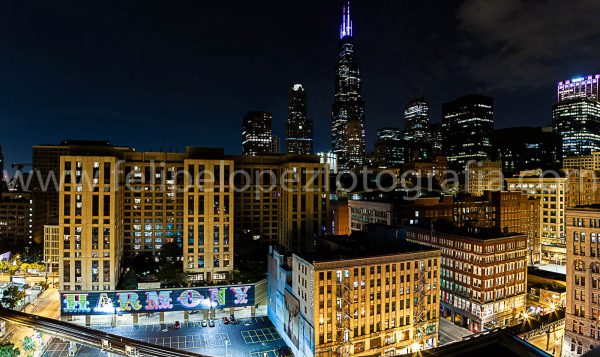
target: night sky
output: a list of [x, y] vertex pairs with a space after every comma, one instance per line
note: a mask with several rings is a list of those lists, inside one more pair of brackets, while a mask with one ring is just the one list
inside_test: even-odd
[[[181, 150], [186, 146], [224, 147], [229, 154], [241, 152], [241, 119], [248, 110], [265, 110], [274, 113], [274, 133], [283, 138], [289, 87], [296, 82], [306, 86], [310, 116], [315, 122], [316, 150], [329, 149], [330, 108], [333, 100], [334, 70], [342, 2], [336, 0], [136, 1], [39, 1], [9, 0], [0, 2], [0, 140], [7, 162], [31, 162], [31, 145], [57, 142], [65, 138], [110, 140], [114, 144], [135, 146], [138, 150]], [[496, 127], [549, 125], [556, 81], [599, 72], [600, 0], [477, 0], [455, 1], [354, 0], [352, 6], [357, 57], [362, 69], [363, 93], [366, 104], [368, 148], [372, 148], [377, 128], [388, 126], [403, 127], [403, 110], [408, 98], [422, 93], [430, 102], [432, 122], [441, 122], [441, 103], [471, 92], [491, 95], [495, 99]]]

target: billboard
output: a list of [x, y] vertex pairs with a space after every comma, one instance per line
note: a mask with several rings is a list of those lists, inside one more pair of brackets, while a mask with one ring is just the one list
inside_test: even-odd
[[299, 300], [295, 297], [286, 289], [284, 293], [284, 305], [285, 309], [284, 318], [284, 323], [283, 330], [288, 336], [294, 344], [297, 349], [299, 346], [299, 322], [300, 304]]
[[61, 315], [92, 315], [173, 311], [221, 309], [223, 308], [253, 306], [255, 302], [255, 284], [248, 285], [216, 286], [199, 288], [143, 290], [98, 292], [61, 292]]

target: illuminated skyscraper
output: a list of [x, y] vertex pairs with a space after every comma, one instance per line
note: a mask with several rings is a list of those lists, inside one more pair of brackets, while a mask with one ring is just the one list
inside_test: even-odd
[[493, 98], [479, 95], [468, 95], [444, 104], [442, 109], [443, 115], [442, 129], [443, 137], [443, 150], [448, 159], [449, 166], [454, 169], [464, 169], [465, 164], [470, 160], [475, 160], [479, 161], [488, 158], [492, 150], [492, 144], [491, 140], [494, 127]]
[[338, 165], [341, 170], [354, 168], [362, 165], [365, 160], [365, 104], [361, 97], [360, 68], [354, 59], [353, 27], [350, 12], [350, 5], [348, 1], [343, 10], [343, 20], [341, 26], [338, 62], [336, 66], [335, 89], [335, 100], [332, 106], [332, 151], [338, 155]]
[[597, 75], [577, 78], [559, 82], [557, 86], [557, 102], [553, 107], [553, 127], [556, 132], [561, 135], [562, 141], [562, 145], [563, 157], [586, 155], [590, 155], [595, 151], [600, 151], [600, 95], [599, 88], [600, 74]]
[[557, 102], [561, 102], [568, 99], [585, 97], [583, 98], [595, 98], [596, 100], [600, 100], [600, 93], [599, 88], [600, 74], [596, 74], [598, 75], [577, 78], [559, 82], [557, 86]]
[[429, 131], [430, 127], [429, 118], [429, 110], [428, 105], [424, 98], [412, 99], [406, 106], [404, 114], [405, 124], [405, 140], [412, 143], [424, 143], [429, 141]]
[[307, 118], [307, 104], [306, 93], [302, 85], [296, 83], [291, 89], [289, 95], [289, 111], [286, 129], [286, 149], [287, 153], [306, 154], [313, 154], [313, 122]]
[[377, 140], [375, 144], [375, 154], [378, 167], [383, 168], [399, 167], [405, 160], [405, 147], [403, 142], [401, 139], [402, 135], [400, 129], [388, 127], [379, 129], [377, 133]]
[[271, 113], [265, 112], [256, 111], [247, 113], [243, 120], [242, 145], [242, 153], [245, 155], [249, 155], [254, 156], [258, 154], [271, 153], [273, 149], [272, 129], [271, 125], [272, 121], [272, 117]]

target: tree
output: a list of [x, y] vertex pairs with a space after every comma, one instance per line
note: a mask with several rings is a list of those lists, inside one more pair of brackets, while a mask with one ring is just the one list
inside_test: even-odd
[[169, 242], [171, 243], [164, 244], [161, 249], [160, 256], [160, 260], [163, 260], [172, 263], [180, 260], [183, 255], [182, 248], [175, 242]]
[[26, 336], [23, 340], [23, 349], [28, 353], [35, 350], [35, 341], [32, 337]]
[[5, 357], [15, 357], [20, 356], [20, 351], [19, 349], [15, 347], [13, 343], [4, 343], [0, 344], [0, 356]]
[[187, 274], [183, 272], [183, 270], [176, 267], [171, 264], [165, 264], [161, 263], [158, 269], [156, 276], [159, 281], [164, 284], [168, 287], [185, 287], [189, 285], [189, 279]]
[[24, 299], [26, 295], [25, 291], [20, 290], [17, 286], [9, 286], [3, 293], [2, 297], [0, 300], [0, 305], [5, 308], [12, 309], [14, 310], [16, 308], [20, 301]]
[[136, 272], [132, 269], [129, 269], [126, 273], [124, 277], [124, 288], [128, 290], [137, 289], [138, 289], [138, 281]]

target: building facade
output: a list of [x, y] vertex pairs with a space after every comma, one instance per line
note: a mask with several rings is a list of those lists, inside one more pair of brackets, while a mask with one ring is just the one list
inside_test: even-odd
[[382, 168], [396, 168], [401, 166], [401, 164], [405, 162], [406, 152], [406, 147], [401, 138], [402, 135], [400, 129], [388, 127], [379, 129], [377, 133], [377, 140], [375, 144], [375, 159], [377, 167]]
[[60, 291], [84, 291], [115, 290], [118, 282], [123, 254], [123, 193], [122, 186], [125, 178], [118, 168], [119, 155], [112, 156], [60, 156], [60, 171], [65, 177], [59, 191], [59, 234], [62, 238], [60, 242], [61, 261], [59, 267]]
[[348, 206], [350, 214], [350, 231], [364, 231], [367, 225], [375, 223], [381, 224], [392, 225], [394, 217], [393, 210], [394, 212], [394, 207], [393, 203], [361, 200], [348, 200]]
[[515, 174], [516, 172], [541, 168], [545, 170], [557, 170], [561, 168], [562, 156], [562, 141], [561, 136], [550, 127], [543, 128], [525, 127], [517, 127], [515, 128], [506, 128], [494, 130], [493, 137], [493, 143], [492, 160], [502, 162], [502, 170], [507, 176]]
[[235, 234], [246, 234], [267, 244], [279, 244], [294, 252], [313, 250], [314, 240], [326, 233], [329, 222], [329, 174], [328, 165], [320, 162], [319, 157], [314, 155], [282, 155], [284, 156], [261, 157], [256, 158], [244, 156], [234, 158], [236, 168], [245, 174], [235, 175], [238, 192], [235, 196]]
[[290, 89], [289, 98], [288, 117], [286, 125], [286, 152], [293, 154], [313, 154], [313, 122], [307, 116], [307, 100], [306, 93], [302, 85], [296, 84]]
[[287, 258], [273, 248], [269, 257], [268, 288], [268, 315], [280, 334], [296, 356], [318, 356], [345, 355], [354, 356], [393, 355], [438, 346], [437, 335], [439, 303], [439, 283], [440, 251], [410, 244], [405, 242], [402, 251], [388, 245], [387, 252], [352, 252], [350, 248], [342, 251], [322, 249], [318, 256], [293, 255]]
[[567, 179], [563, 177], [537, 177], [515, 177], [506, 179], [508, 191], [519, 191], [531, 197], [539, 198], [541, 202], [540, 215], [540, 238], [542, 261], [563, 265], [566, 260], [565, 221], [567, 184]]
[[600, 281], [600, 205], [567, 209], [566, 217], [567, 221], [567, 293], [564, 350], [563, 356], [578, 356], [600, 346], [600, 326], [598, 322], [600, 315], [600, 298], [597, 293]]
[[444, 316], [450, 317], [453, 322], [474, 332], [478, 332], [496, 327], [513, 325], [526, 312], [527, 254], [527, 237], [518, 233], [512, 234], [491, 233], [467, 229], [442, 231], [437, 227], [432, 230], [408, 227], [406, 240], [443, 250], [440, 269], [441, 307]]
[[60, 227], [56, 225], [45, 225], [44, 228], [44, 252], [43, 250], [44, 262], [45, 262], [49, 273], [56, 272], [58, 271], [60, 262]]
[[463, 170], [466, 163], [471, 160], [481, 161], [489, 158], [492, 150], [492, 135], [494, 128], [494, 119], [493, 98], [479, 95], [470, 95], [458, 98], [452, 102], [444, 103], [442, 109], [443, 119], [442, 123], [443, 141], [443, 149], [445, 154], [448, 158], [449, 166], [456, 170]]
[[563, 100], [553, 106], [553, 126], [555, 131], [561, 135], [562, 139], [562, 151], [564, 157], [571, 156], [590, 155], [594, 152], [600, 151], [600, 103], [598, 99], [587, 97], [577, 97]]
[[272, 119], [271, 113], [267, 112], [254, 111], [246, 114], [243, 119], [242, 144], [242, 154], [252, 156], [269, 153], [273, 152]]
[[429, 108], [427, 103], [424, 98], [418, 98], [416, 99], [412, 99], [406, 106], [404, 113], [404, 124], [405, 122], [404, 138], [407, 142], [420, 144], [425, 143], [430, 141], [430, 133]]
[[43, 203], [34, 201], [29, 193], [4, 193], [0, 195], [0, 243], [4, 248], [8, 247], [21, 249], [30, 245], [35, 241], [41, 244], [43, 237], [43, 224], [39, 218], [45, 214], [45, 210], [39, 210], [37, 206]]
[[466, 180], [465, 188], [467, 193], [476, 196], [480, 196], [486, 191], [502, 191], [504, 181], [502, 171], [502, 162], [486, 161], [467, 163], [465, 180]]
[[562, 101], [574, 98], [595, 98], [596, 100], [600, 100], [599, 84], [600, 78], [600, 73], [595, 75], [590, 75], [583, 77], [576, 78], [559, 82], [557, 86], [557, 102], [562, 102]]
[[600, 151], [598, 152], [593, 152], [591, 155], [573, 156], [566, 157], [563, 162], [563, 167], [567, 169], [576, 169], [593, 170], [600, 171]]
[[365, 161], [365, 152], [366, 148], [365, 137], [365, 104], [362, 98], [360, 68], [354, 57], [354, 49], [353, 26], [350, 13], [350, 7], [349, 3], [344, 6], [342, 22], [340, 32], [339, 53], [336, 67], [335, 86], [335, 98], [332, 108], [331, 132], [332, 150], [338, 157], [338, 166], [340, 170], [347, 170], [362, 166]]

